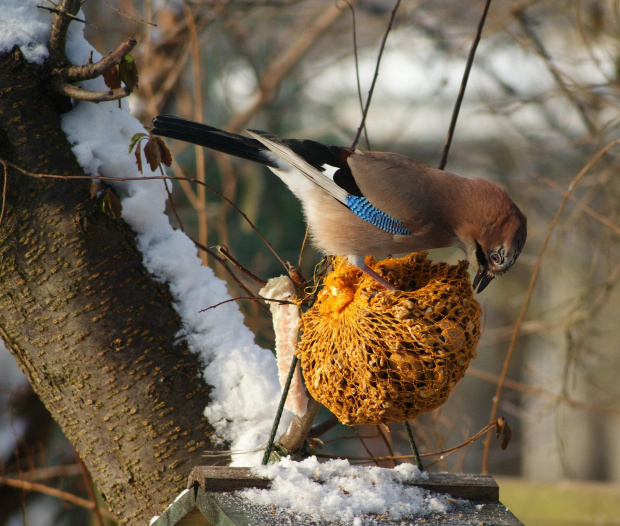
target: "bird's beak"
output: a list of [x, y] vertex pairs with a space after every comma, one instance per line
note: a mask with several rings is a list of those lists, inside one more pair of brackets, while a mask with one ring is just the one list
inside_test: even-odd
[[481, 293], [488, 285], [492, 281], [493, 277], [492, 274], [490, 277], [487, 273], [487, 268], [483, 267], [477, 273], [474, 279], [473, 284], [473, 288], [477, 293]]

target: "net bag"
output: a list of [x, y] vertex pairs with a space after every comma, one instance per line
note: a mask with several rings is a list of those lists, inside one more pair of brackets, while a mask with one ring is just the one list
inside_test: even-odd
[[333, 272], [325, 278], [323, 287], [314, 305], [302, 317], [302, 335], [297, 351], [308, 390], [314, 399], [326, 406], [343, 423], [349, 425], [401, 422], [436, 408], [445, 402], [450, 392], [465, 373], [471, 359], [476, 357], [475, 349], [480, 335], [480, 306], [474, 298], [467, 270], [467, 261], [452, 265], [430, 262], [424, 253], [414, 253], [404, 258], [388, 259], [376, 264], [370, 260], [372, 268], [400, 290], [387, 291], [373, 279], [339, 258], [335, 260]]

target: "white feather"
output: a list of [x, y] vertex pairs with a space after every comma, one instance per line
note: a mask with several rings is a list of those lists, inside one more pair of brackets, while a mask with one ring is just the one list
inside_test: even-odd
[[324, 164], [320, 167], [323, 169], [323, 175], [327, 177], [333, 181], [336, 173], [339, 169], [339, 168], [328, 164]]
[[[345, 204], [348, 192], [337, 185], [334, 181], [321, 171], [315, 168], [285, 145], [271, 140], [253, 132], [248, 129], [247, 133], [267, 147], [279, 160], [283, 161], [295, 169], [302, 174], [308, 179], [339, 201]], [[278, 163], [278, 171], [272, 169], [276, 175], [279, 175], [290, 188], [297, 194], [292, 184], [278, 172], [286, 169]]]

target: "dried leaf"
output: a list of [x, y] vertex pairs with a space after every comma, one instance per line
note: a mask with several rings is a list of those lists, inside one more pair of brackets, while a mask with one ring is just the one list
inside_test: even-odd
[[126, 55], [122, 61], [119, 66], [119, 72], [120, 80], [125, 84], [127, 88], [131, 91], [138, 88], [139, 79], [137, 66], [131, 55]]
[[142, 167], [142, 163], [141, 152], [139, 148], [136, 148], [134, 153], [135, 153], [137, 168], [138, 166], [138, 171], [141, 173], [143, 173]]
[[90, 195], [91, 199], [96, 198], [100, 198], [102, 194], [105, 190], [105, 186], [102, 182], [98, 181], [92, 181], [90, 187]]
[[511, 430], [505, 418], [501, 416], [496, 422], [496, 436], [499, 438], [501, 434], [502, 440], [501, 445], [501, 449], [504, 450], [506, 449], [510, 441], [511, 437]]
[[121, 87], [121, 80], [119, 75], [119, 71], [118, 67], [114, 66], [105, 71], [103, 74], [104, 81], [107, 87], [111, 89], [116, 89]]
[[111, 189], [113, 188], [107, 187], [106, 198], [104, 202], [107, 206], [109, 213], [116, 219], [120, 219], [122, 214], [122, 205], [120, 199], [116, 193]]
[[[163, 165], [170, 167], [172, 162], [172, 156], [170, 151], [167, 147], [164, 141], [159, 137], [154, 137], [160, 152], [161, 162]], [[153, 138], [153, 136], [150, 137]]]
[[152, 171], [155, 171], [162, 161], [161, 152], [157, 142], [152, 136], [147, 142], [144, 148], [144, 154], [147, 161]]

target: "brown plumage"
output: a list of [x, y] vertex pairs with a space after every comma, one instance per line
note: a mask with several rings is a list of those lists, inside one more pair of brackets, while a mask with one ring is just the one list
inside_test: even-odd
[[430, 167], [400, 154], [363, 151], [324, 145], [315, 141], [284, 139], [263, 132], [248, 131], [252, 138], [229, 133], [209, 126], [169, 116], [158, 116], [154, 121], [153, 134], [182, 140], [264, 164], [283, 180], [301, 202], [314, 244], [322, 253], [348, 256], [351, 263], [369, 274], [389, 288], [395, 288], [366, 266], [364, 256], [370, 254], [394, 254], [453, 246], [461, 248], [476, 271], [474, 286], [480, 293], [493, 278], [503, 274], [513, 265], [522, 249], [526, 238], [526, 218], [506, 193], [499, 186], [482, 179], [469, 179]]

